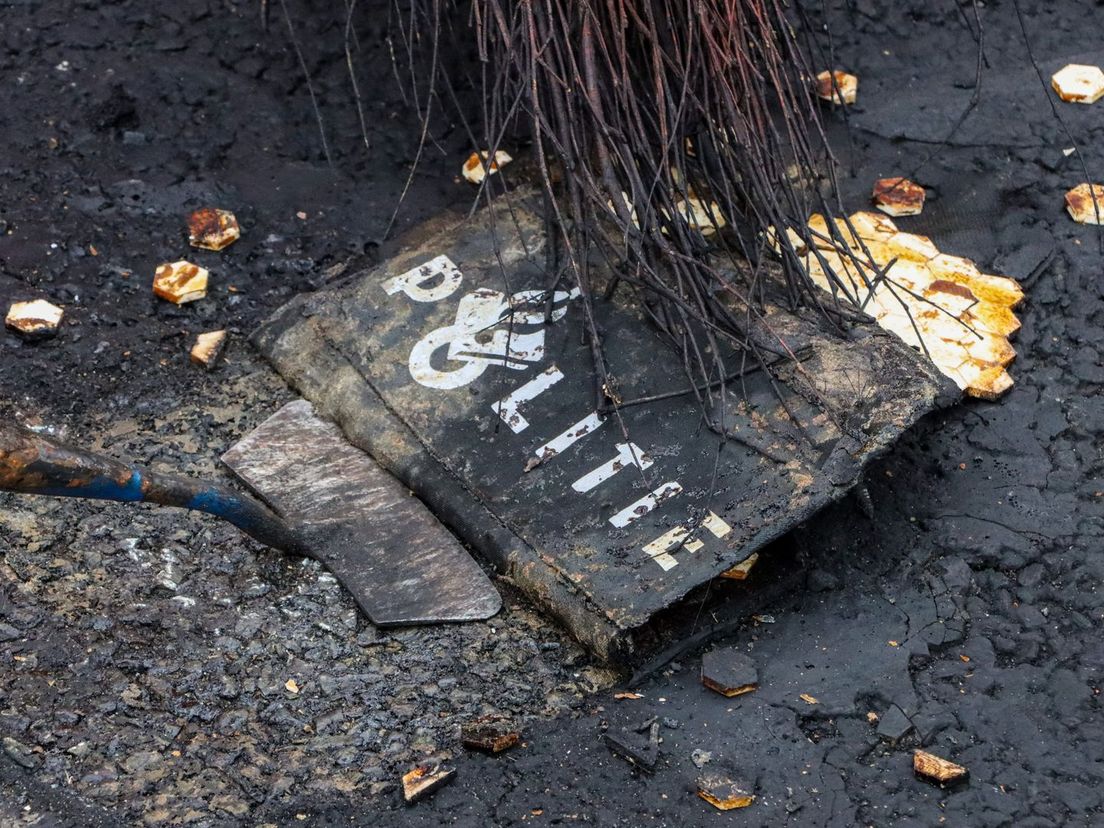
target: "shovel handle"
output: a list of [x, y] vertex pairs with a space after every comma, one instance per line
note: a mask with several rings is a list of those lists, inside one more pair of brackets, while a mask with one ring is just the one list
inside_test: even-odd
[[66, 445], [12, 423], [0, 423], [0, 490], [24, 494], [85, 498], [123, 502], [143, 502], [180, 507], [207, 513], [229, 522], [263, 544], [289, 553], [308, 554], [300, 540], [278, 515], [254, 498], [217, 484], [155, 472]]

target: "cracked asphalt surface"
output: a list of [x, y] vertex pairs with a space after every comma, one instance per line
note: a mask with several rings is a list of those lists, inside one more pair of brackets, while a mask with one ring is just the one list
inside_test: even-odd
[[[485, 624], [384, 631], [371, 627], [324, 571], [264, 549], [215, 521], [176, 511], [0, 497], [0, 825], [297, 824], [900, 825], [1101, 825], [1102, 733], [1099, 694], [1104, 666], [1101, 536], [1104, 532], [1101, 255], [1096, 231], [1069, 221], [1061, 194], [1101, 168], [1101, 110], [1063, 108], [1078, 154], [1049, 109], [1025, 54], [1013, 4], [998, 1], [981, 8], [988, 62], [980, 107], [963, 131], [915, 176], [930, 192], [927, 213], [899, 224], [1027, 284], [1012, 392], [996, 403], [969, 402], [925, 421], [867, 474], [875, 521], [849, 501], [820, 514], [775, 550], [786, 573], [803, 584], [767, 610], [631, 683], [641, 699], [614, 699], [619, 680], [507, 588], [504, 612]], [[292, 395], [250, 349], [244, 336], [285, 300], [389, 254], [383, 235], [413, 155], [418, 125], [395, 89], [381, 8], [365, 4], [355, 19], [372, 148], [366, 153], [349, 95], [342, 9], [288, 2], [323, 115], [333, 167], [326, 163], [306, 87], [278, 5], [262, 32], [257, 4], [183, 0], [167, 6], [127, 3], [5, 4], [0, 22], [0, 146], [0, 302], [42, 296], [65, 306], [68, 318], [56, 340], [32, 344], [0, 336], [0, 414], [49, 427], [73, 440], [156, 466], [215, 476], [219, 454]], [[861, 76], [850, 132], [833, 112], [849, 208], [864, 208], [872, 179], [913, 169], [969, 99], [975, 44], [954, 4], [857, 2], [829, 10], [835, 62]], [[181, 309], [155, 300], [147, 287], [156, 263], [187, 255], [183, 215], [206, 202], [236, 210], [244, 238], [225, 252], [195, 256], [213, 275], [209, 298]], [[472, 197], [455, 176], [466, 146], [461, 128], [442, 120], [399, 219], [401, 229]], [[1040, 65], [1093, 53], [1104, 18], [1102, 7], [1060, 1], [1022, 10]], [[701, 650], [735, 646], [758, 664], [760, 689], [728, 700], [700, 686]], [[483, 712], [506, 712], [524, 724], [523, 744], [496, 758], [467, 754], [458, 746], [459, 723]], [[449, 757], [460, 769], [452, 785], [411, 809], [401, 805], [397, 776], [424, 755]], [[645, 730], [655, 716], [662, 740], [655, 774], [645, 775], [608, 751], [602, 733]], [[693, 795], [698, 776], [725, 773], [756, 791], [752, 807], [723, 815]], [[969, 767], [969, 782], [943, 791], [913, 777], [910, 756], [917, 745]], [[209, 375], [187, 363], [194, 334], [226, 326], [233, 336], [226, 363]], [[923, 109], [890, 106], [896, 87], [931, 89]], [[1008, 102], [1036, 97], [1012, 120]]]

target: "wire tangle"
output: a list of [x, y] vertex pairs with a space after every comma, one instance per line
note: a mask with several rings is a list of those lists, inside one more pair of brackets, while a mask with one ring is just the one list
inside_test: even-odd
[[[428, 87], [458, 103], [465, 82], [482, 97], [482, 124], [468, 125], [474, 145], [494, 153], [506, 139], [528, 141], [543, 191], [549, 226], [549, 290], [568, 277], [580, 290], [586, 339], [594, 359], [597, 410], [608, 413], [618, 407], [617, 380], [609, 375], [594, 304], [623, 287], [635, 293], [640, 308], [675, 349], [710, 427], [723, 433], [724, 399], [749, 362], [771, 375], [781, 357], [795, 358], [764, 320], [764, 304], [813, 308], [837, 331], [856, 317], [858, 291], [853, 279], [836, 279], [837, 296], [819, 291], [804, 272], [802, 256], [819, 255], [806, 223], [810, 213], [843, 214], [809, 67], [783, 0], [396, 0], [396, 17], [408, 21], [406, 52], [430, 54]], [[476, 49], [481, 78], [456, 79], [439, 59], [445, 35]], [[850, 255], [834, 220], [826, 224], [842, 254]], [[493, 177], [486, 177], [480, 194], [492, 198]], [[426, 89], [419, 98], [428, 114]]]

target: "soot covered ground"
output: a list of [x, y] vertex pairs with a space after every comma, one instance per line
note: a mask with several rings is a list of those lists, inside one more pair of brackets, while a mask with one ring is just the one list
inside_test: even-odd
[[[901, 227], [931, 234], [940, 248], [1028, 282], [1012, 393], [997, 403], [968, 403], [924, 423], [868, 475], [876, 522], [847, 502], [810, 521], [792, 540], [806, 586], [710, 646], [739, 646], [759, 664], [761, 689], [730, 701], [701, 688], [694, 649], [633, 686], [642, 699], [614, 701], [615, 679], [516, 596], [491, 623], [383, 632], [366, 623], [331, 579], [314, 567], [262, 549], [212, 521], [175, 512], [8, 498], [0, 504], [0, 822], [48, 824], [409, 824], [1094, 825], [1101, 817], [1102, 555], [1104, 524], [1101, 257], [1095, 233], [1067, 220], [1061, 194], [1084, 177], [1027, 61], [1013, 5], [1002, 0], [983, 7], [987, 64], [979, 111], [915, 177], [929, 188], [929, 211]], [[0, 414], [54, 427], [71, 439], [158, 466], [217, 475], [215, 457], [291, 395], [244, 342], [249, 329], [285, 300], [388, 255], [384, 233], [414, 156], [419, 124], [399, 94], [386, 38], [387, 3], [358, 6], [353, 44], [371, 145], [363, 144], [346, 71], [344, 6], [287, 4], [327, 129], [328, 163], [281, 4], [270, 3], [267, 32], [257, 3], [184, 0], [174, 3], [8, 3], [0, 20], [0, 302], [42, 296], [65, 306], [68, 318], [58, 338], [30, 346], [5, 333], [0, 340]], [[831, 114], [850, 209], [863, 209], [873, 178], [911, 171], [931, 150], [972, 94], [974, 42], [954, 4], [859, 1], [830, 11], [834, 63], [861, 76], [850, 132]], [[400, 229], [472, 198], [455, 174], [467, 148], [461, 127], [440, 120], [400, 215]], [[1092, 62], [1104, 10], [1064, 1], [1023, 9], [1039, 63]], [[460, 720], [493, 709], [525, 720], [525, 744], [497, 759], [462, 755], [455, 735]], [[148, 287], [155, 264], [189, 255], [213, 271], [209, 298], [180, 309], [154, 299]], [[182, 236], [185, 212], [208, 202], [237, 211], [244, 238], [222, 254], [194, 254]], [[602, 744], [604, 729], [636, 728], [655, 716], [661, 724], [661, 755], [654, 777], [639, 775]], [[400, 805], [396, 776], [427, 753], [458, 761], [457, 782], [411, 810]], [[758, 794], [752, 808], [724, 816], [692, 794], [697, 776], [714, 771], [741, 779]], [[913, 778], [910, 751], [918, 744], [970, 767], [969, 783], [945, 792]], [[233, 334], [227, 363], [209, 375], [186, 362], [193, 334], [221, 326]], [[1101, 109], [1062, 109], [1090, 172], [1101, 169]]]

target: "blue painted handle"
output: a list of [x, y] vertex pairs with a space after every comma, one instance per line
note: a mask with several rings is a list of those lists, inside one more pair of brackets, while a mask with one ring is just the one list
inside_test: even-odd
[[0, 489], [19, 493], [83, 498], [124, 502], [144, 502], [174, 506], [205, 512], [227, 521], [266, 545], [288, 552], [309, 554], [299, 538], [281, 518], [254, 498], [221, 485], [175, 476], [160, 474], [68, 446], [9, 423], [0, 425]]

